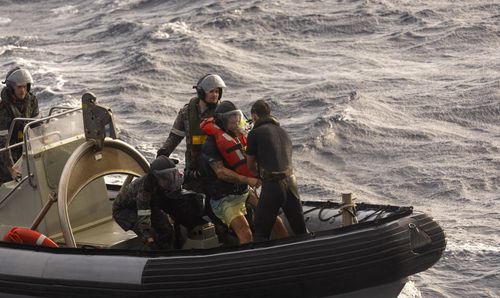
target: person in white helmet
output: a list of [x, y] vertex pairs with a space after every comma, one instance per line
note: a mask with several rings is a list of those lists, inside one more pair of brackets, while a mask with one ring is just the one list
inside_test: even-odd
[[167, 139], [157, 153], [157, 156], [164, 155], [168, 157], [175, 149], [182, 140], [186, 137], [185, 168], [185, 177], [184, 188], [206, 194], [210, 191], [206, 186], [211, 184], [203, 177], [199, 159], [201, 148], [207, 137], [205, 133], [200, 128], [200, 124], [203, 120], [214, 116], [214, 112], [222, 97], [223, 90], [227, 87], [220, 76], [216, 74], [207, 74], [201, 78], [193, 88], [196, 89], [197, 96], [192, 98], [179, 112], [177, 116]]
[[[39, 114], [39, 110], [37, 98], [31, 91], [33, 80], [29, 71], [23, 68], [17, 67], [7, 73], [5, 81], [3, 82], [6, 86], [1, 90], [0, 113], [0, 148], [4, 148], [8, 145], [16, 144], [23, 141], [23, 133], [24, 123], [18, 121], [12, 131], [10, 140], [7, 139], [10, 126], [14, 118], [36, 118]], [[0, 184], [17, 178], [21, 174], [13, 167], [13, 163], [19, 159], [22, 155], [22, 147], [17, 147], [11, 150], [12, 158], [10, 158], [8, 149], [0, 153]]]

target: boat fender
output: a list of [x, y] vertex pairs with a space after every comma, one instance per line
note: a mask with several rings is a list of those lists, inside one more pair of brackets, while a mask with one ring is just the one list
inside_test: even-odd
[[35, 245], [37, 246], [52, 247], [56, 248], [59, 247], [54, 241], [42, 234], [37, 231], [26, 228], [18, 227], [14, 227], [3, 237], [3, 241], [12, 243], [23, 244]]

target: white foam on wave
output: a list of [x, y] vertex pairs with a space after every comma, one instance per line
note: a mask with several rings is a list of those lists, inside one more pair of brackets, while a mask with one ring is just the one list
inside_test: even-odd
[[67, 81], [63, 76], [59, 67], [48, 65], [44, 65], [42, 66], [37, 66], [34, 72], [35, 74], [39, 75], [43, 78], [50, 78], [49, 84], [43, 89], [48, 92], [53, 94], [60, 93], [64, 90], [64, 86]]
[[476, 238], [475, 240], [471, 240], [453, 241], [455, 242], [448, 241], [446, 249], [451, 252], [464, 252], [485, 253], [489, 253], [496, 254], [500, 253], [500, 246], [494, 244], [490, 244], [481, 242], [478, 242]]
[[1, 46], [0, 49], [0, 56], [4, 54], [7, 51], [17, 49], [27, 50], [28, 48], [29, 47], [19, 46], [11, 45], [7, 45], [5, 46]]
[[[14, 61], [16, 65], [24, 67], [29, 69], [33, 69], [38, 67], [37, 61], [33, 59], [19, 58], [15, 58]], [[16, 48], [29, 49], [26, 47], [14, 47]]]
[[71, 5], [67, 5], [67, 6], [60, 7], [53, 9], [52, 8], [52, 13], [57, 15], [60, 16], [73, 15], [78, 13], [79, 11], [75, 6]]
[[11, 23], [13, 21], [9, 18], [6, 18], [0, 17], [0, 26], [5, 25], [7, 25]]
[[161, 31], [157, 31], [152, 34], [152, 38], [159, 40], [166, 40], [170, 38], [170, 34], [166, 32]]
[[165, 23], [167, 24], [162, 24], [158, 30], [152, 34], [152, 38], [159, 40], [165, 40], [173, 38], [178, 36], [187, 35], [191, 34], [192, 32], [189, 26], [189, 25], [184, 22], [180, 21], [175, 21], [177, 22]]
[[135, 5], [140, 3], [144, 0], [114, 0], [112, 4], [115, 7], [119, 9], [121, 9], [125, 8], [129, 6]]
[[190, 32], [191, 32], [188, 25], [184, 22], [180, 21], [182, 22], [177, 21], [177, 22], [170, 23], [164, 24], [174, 32], [177, 33], [182, 33], [186, 34]]
[[398, 298], [422, 298], [422, 295], [419, 289], [418, 289], [413, 281], [408, 281], [405, 285], [402, 290], [398, 296]]

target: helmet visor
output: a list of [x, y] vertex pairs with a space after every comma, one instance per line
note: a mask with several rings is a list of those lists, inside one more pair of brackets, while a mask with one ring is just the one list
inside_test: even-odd
[[241, 110], [234, 110], [221, 114], [219, 114], [219, 119], [221, 119], [227, 129], [233, 129], [246, 130], [248, 123], [247, 119], [244, 115]]
[[179, 189], [184, 181], [184, 174], [176, 168], [169, 168], [171, 169], [166, 169], [158, 171], [153, 171], [153, 175], [159, 180], [165, 181], [164, 182], [166, 186], [166, 189], [170, 190], [174, 190]]

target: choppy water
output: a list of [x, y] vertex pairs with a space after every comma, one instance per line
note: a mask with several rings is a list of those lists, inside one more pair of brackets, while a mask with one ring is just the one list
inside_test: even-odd
[[[246, 111], [256, 99], [270, 99], [273, 109], [293, 138], [296, 169], [303, 198], [339, 198], [341, 192], [350, 191], [361, 201], [413, 206], [433, 215], [445, 229], [448, 237], [448, 247], [441, 261], [428, 271], [412, 277], [402, 296], [407, 297], [500, 297], [500, 2], [492, 0], [422, 0], [255, 1], [184, 1], [136, 0], [12, 1], [0, 0], [0, 73], [5, 73], [16, 64], [30, 68], [36, 82], [34, 87], [45, 113], [51, 105], [77, 104], [85, 89], [94, 92], [102, 104], [112, 107], [121, 130], [121, 138], [135, 145], [150, 159], [164, 140], [178, 111], [193, 94], [192, 85], [205, 73], [219, 73], [229, 85], [223, 98], [232, 100]], [[184, 144], [176, 153], [183, 157]]]

